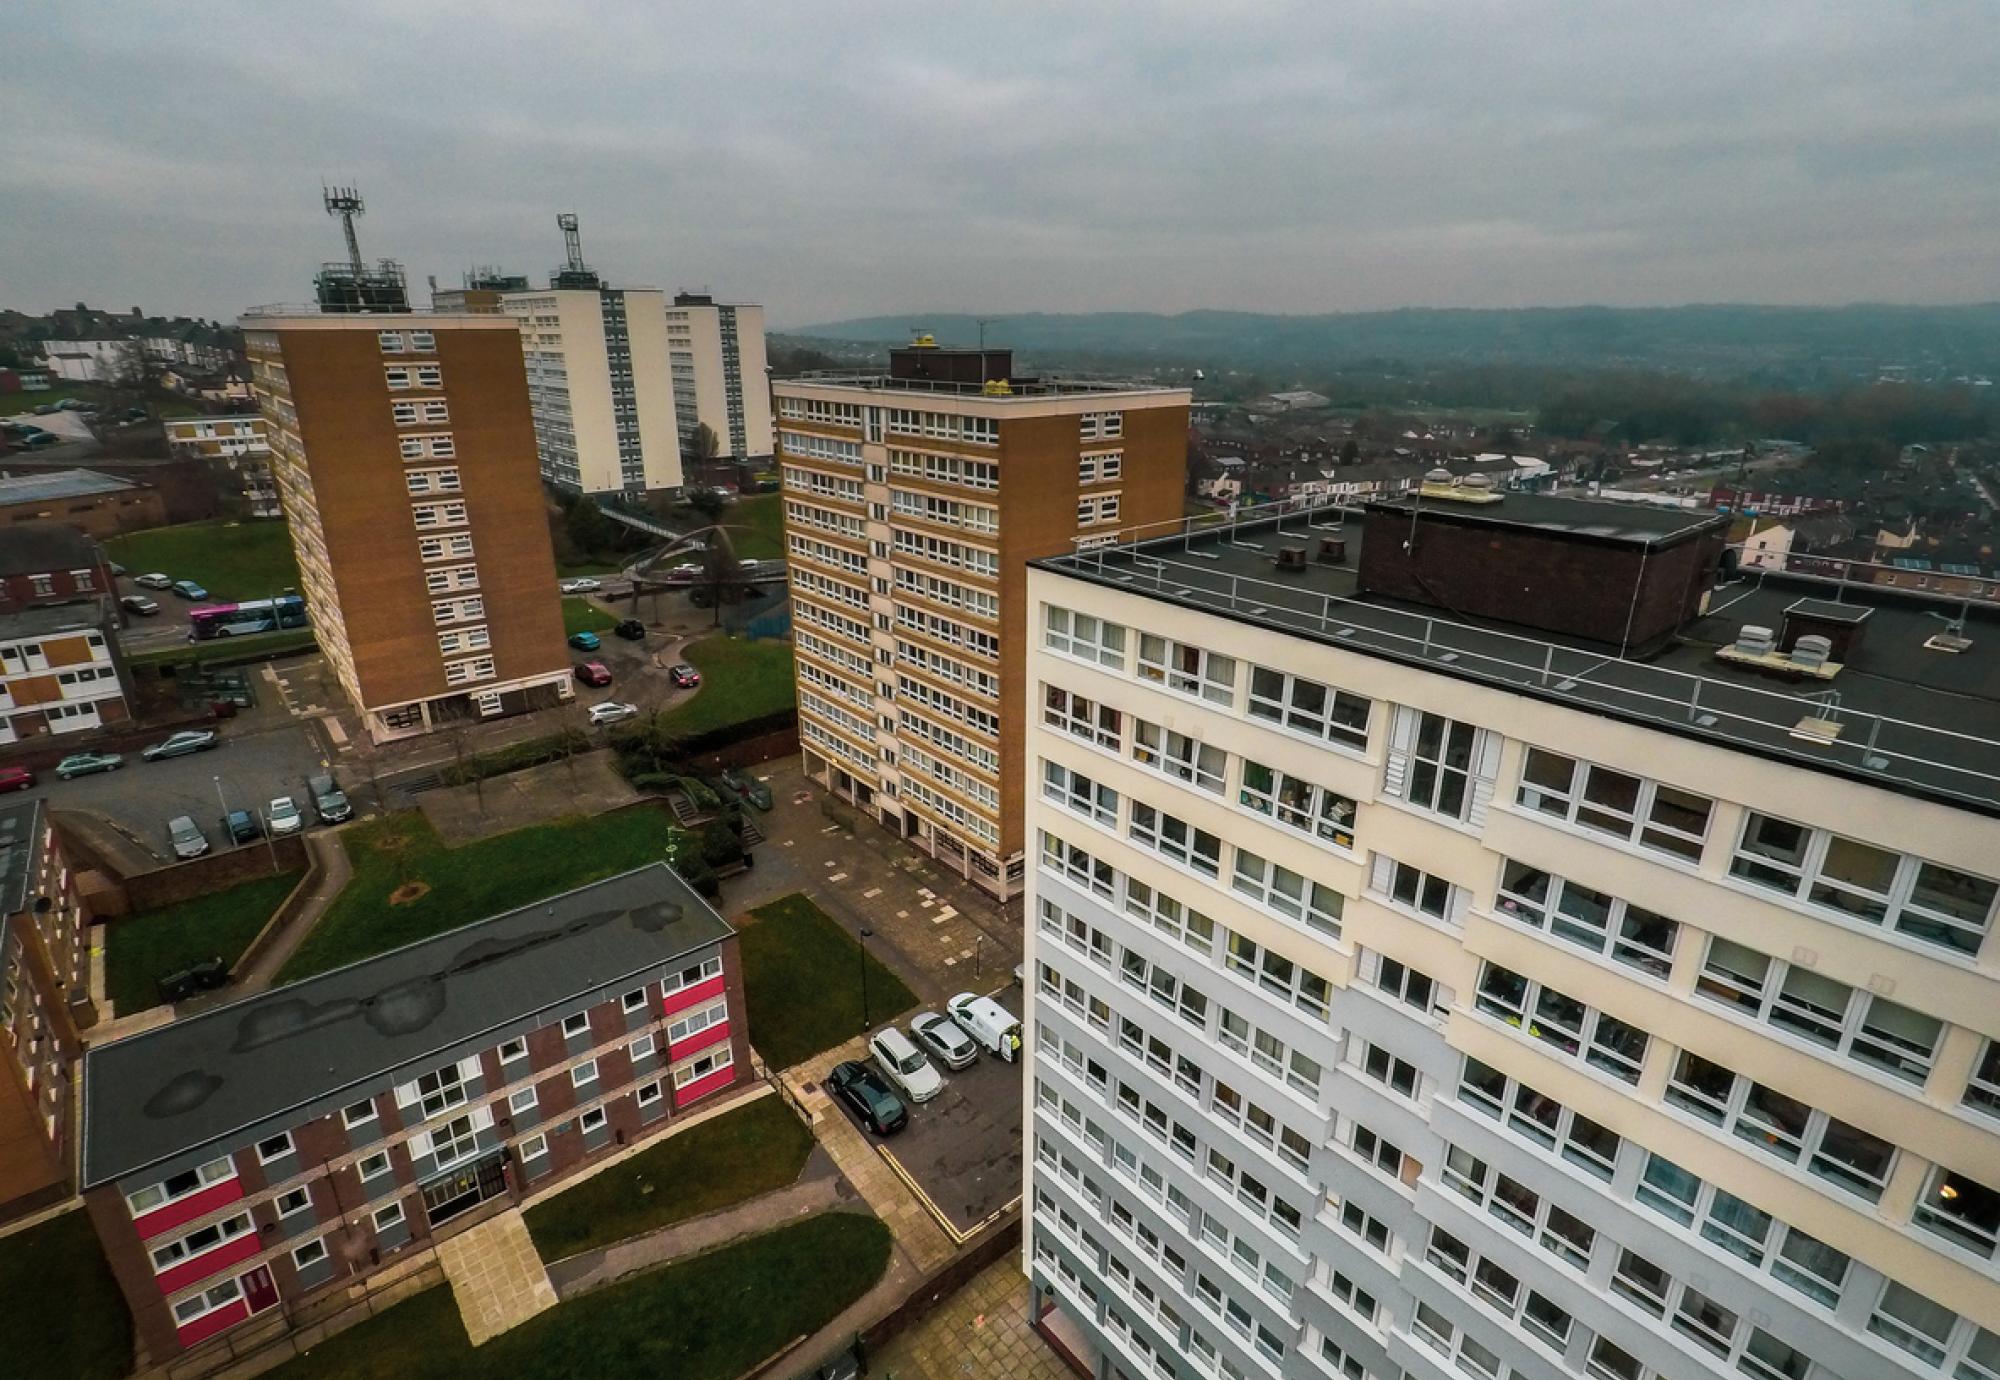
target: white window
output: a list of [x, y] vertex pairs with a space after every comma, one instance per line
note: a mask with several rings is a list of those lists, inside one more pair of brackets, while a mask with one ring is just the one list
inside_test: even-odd
[[498, 1057], [503, 1065], [527, 1057], [528, 1051], [525, 1039], [516, 1037], [501, 1044], [498, 1049]]
[[221, 1221], [201, 1227], [179, 1238], [152, 1249], [150, 1255], [153, 1268], [158, 1273], [215, 1248], [223, 1243], [252, 1232], [252, 1223], [249, 1213], [243, 1212]]
[[597, 1061], [591, 1058], [576, 1065], [571, 1069], [571, 1079], [573, 1086], [581, 1088], [597, 1081], [598, 1075]]
[[328, 1259], [328, 1252], [323, 1238], [319, 1238], [292, 1249], [291, 1258], [295, 1268], [304, 1269], [318, 1264]]
[[259, 1164], [264, 1165], [293, 1154], [294, 1146], [290, 1133], [286, 1132], [257, 1142], [256, 1148]]
[[1510, 859], [1505, 862], [1495, 906], [1495, 912], [1535, 929], [1548, 929], [1553, 936], [1662, 980], [1668, 976], [1679, 930], [1677, 922], [1612, 896]]
[[1446, 879], [1377, 852], [1372, 858], [1369, 889], [1394, 904], [1453, 926], [1462, 924], [1469, 894]]
[[1115, 829], [1118, 815], [1118, 796], [1116, 791], [1057, 762], [1045, 760], [1043, 764], [1043, 793], [1046, 798], [1105, 827]]
[[647, 1005], [645, 990], [641, 988], [624, 993], [621, 999], [621, 1010], [628, 1014], [643, 1010]]
[[[1204, 744], [1184, 734], [1135, 718], [1132, 755], [1135, 760], [1173, 779], [1192, 784], [1218, 796], [1223, 790], [1227, 756], [1221, 749]], [[1116, 749], [1115, 736], [1112, 741], [1102, 744]]]
[[1530, 746], [1525, 755], [1518, 803], [1546, 815], [1689, 861], [1699, 861], [1714, 806], [1712, 799], [1677, 788]]
[[1390, 748], [1384, 770], [1383, 794], [1401, 798], [1414, 807], [1477, 827], [1483, 826], [1492, 795], [1501, 739], [1497, 734], [1407, 706], [1395, 706], [1391, 723]]
[[392, 367], [385, 370], [385, 378], [386, 386], [391, 390], [406, 390], [412, 387], [412, 377], [411, 370], [406, 367]]
[[1342, 848], [1353, 848], [1356, 802], [1336, 792], [1246, 758], [1238, 802], [1291, 827]]
[[1649, 1040], [1648, 1032], [1589, 1007], [1570, 996], [1490, 961], [1483, 965], [1475, 998], [1476, 1007], [1525, 1035], [1624, 1082], [1636, 1086]]
[[429, 351], [435, 348], [434, 332], [422, 330], [414, 330], [409, 333], [410, 346], [412, 350], [421, 351]]
[[[442, 1169], [475, 1157], [478, 1153], [478, 1132], [491, 1126], [491, 1113], [482, 1108], [471, 1115], [455, 1117], [428, 1134], [429, 1152], [435, 1157], [436, 1167]], [[412, 1154], [420, 1153], [413, 1147]]]
[[1963, 1099], [1966, 1106], [1990, 1116], [2000, 1117], [2000, 1039], [1988, 1038], [1970, 1077]]
[[378, 341], [381, 352], [387, 354], [394, 354], [403, 353], [405, 349], [405, 335], [399, 331], [386, 330], [378, 332]]
[[1088, 412], [1081, 415], [1079, 421], [1079, 435], [1082, 440], [1116, 439], [1123, 436], [1123, 412]]
[[537, 1134], [521, 1141], [518, 1147], [519, 1158], [525, 1163], [541, 1158], [547, 1154], [547, 1139], [545, 1134]]
[[605, 1126], [607, 1119], [607, 1112], [602, 1106], [586, 1110], [579, 1118], [579, 1129], [586, 1134], [601, 1129]]
[[127, 1195], [128, 1208], [134, 1216], [142, 1215], [168, 1203], [186, 1197], [236, 1176], [230, 1157], [223, 1156], [171, 1176], [160, 1182], [134, 1191]]
[[404, 1212], [401, 1202], [396, 1202], [377, 1210], [373, 1215], [373, 1223], [377, 1233], [384, 1232], [403, 1223], [404, 1219]]
[[649, 1033], [632, 1040], [627, 1048], [628, 1057], [634, 1062], [652, 1057], [655, 1052], [655, 1037]]
[[376, 1152], [362, 1158], [356, 1163], [357, 1174], [364, 1182], [387, 1174], [391, 1169], [391, 1161], [387, 1152]]
[[1126, 629], [1122, 626], [1048, 604], [1045, 608], [1045, 646], [1058, 652], [1122, 671], [1125, 663]]
[[491, 656], [483, 656], [445, 663], [445, 677], [447, 684], [456, 685], [491, 678], [496, 674], [496, 663]]
[[1665, 1102], [1728, 1132], [1760, 1152], [1792, 1164], [1803, 1162], [1809, 1173], [1872, 1202], [1879, 1200], [1895, 1161], [1896, 1147], [1872, 1134], [1685, 1049], [1675, 1063], [1665, 1093]]
[[1141, 633], [1137, 669], [1140, 677], [1181, 693], [1224, 705], [1232, 704], [1235, 695], [1236, 663], [1234, 659], [1197, 646], [1179, 643], [1157, 635]]
[[2000, 1192], [1966, 1175], [1940, 1165], [1935, 1166], [1913, 1216], [1918, 1227], [1945, 1239], [1983, 1259], [1992, 1260], [2000, 1243]]
[[509, 1111], [511, 1115], [519, 1116], [534, 1112], [538, 1106], [538, 1093], [533, 1086], [514, 1091], [509, 1098]]
[[422, 1120], [428, 1120], [465, 1101], [467, 1096], [465, 1081], [477, 1076], [479, 1068], [477, 1055], [453, 1064], [447, 1064], [395, 1089], [398, 1107], [419, 1106]]
[[1121, 738], [1122, 716], [1119, 710], [1052, 685], [1044, 686], [1044, 722], [1088, 743], [1116, 751]]
[[663, 1085], [660, 1081], [656, 1080], [639, 1087], [636, 1094], [636, 1102], [639, 1107], [644, 1108], [662, 1100], [664, 1093]]
[[1604, 1181], [1610, 1181], [1622, 1141], [1616, 1133], [1525, 1084], [1509, 1078], [1475, 1058], [1466, 1057], [1457, 1094], [1459, 1100], [1504, 1124], [1510, 1131], [1567, 1160]]
[[1232, 879], [1232, 889], [1261, 906], [1288, 919], [1302, 923], [1334, 940], [1340, 936], [1344, 899], [1338, 891], [1241, 847], [1235, 850]]
[[1212, 879], [1220, 877], [1221, 844], [1218, 837], [1144, 803], [1133, 801], [1128, 833], [1130, 837], [1170, 860]]
[[433, 364], [417, 365], [414, 371], [416, 386], [424, 388], [440, 388], [442, 384], [441, 366]]
[[1248, 705], [1250, 716], [1356, 751], [1366, 750], [1371, 700], [1306, 678], [1252, 665]]
[[273, 1204], [280, 1218], [294, 1215], [311, 1207], [311, 1196], [308, 1188], [300, 1187], [289, 1190], [278, 1197]]
[[379, 1115], [373, 1098], [365, 1098], [345, 1107], [342, 1112], [343, 1125], [346, 1129], [351, 1130], [375, 1121]]
[[201, 1293], [173, 1304], [173, 1314], [177, 1324], [186, 1325], [213, 1311], [230, 1305], [243, 1297], [240, 1284], [233, 1278], [208, 1288]]

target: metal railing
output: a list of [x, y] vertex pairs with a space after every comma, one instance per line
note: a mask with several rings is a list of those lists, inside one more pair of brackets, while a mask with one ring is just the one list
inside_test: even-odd
[[901, 392], [928, 393], [1004, 401], [1008, 398], [1057, 396], [1067, 394], [1082, 394], [1181, 391], [1186, 389], [1125, 378], [1078, 375], [1048, 376], [1010, 379], [1008, 393], [987, 394], [983, 383], [893, 377], [879, 371], [820, 370], [782, 377], [776, 382]]

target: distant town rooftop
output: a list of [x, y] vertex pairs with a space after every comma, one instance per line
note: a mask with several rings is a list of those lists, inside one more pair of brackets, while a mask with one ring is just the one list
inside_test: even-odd
[[815, 371], [774, 380], [779, 388], [858, 389], [926, 395], [941, 395], [1004, 404], [1012, 400], [1112, 394], [1148, 394], [1187, 393], [1187, 389], [1132, 380], [1075, 376], [1013, 377], [1008, 380], [1008, 392], [988, 393], [985, 383], [896, 377], [884, 372]]
[[49, 501], [92, 496], [132, 489], [132, 484], [95, 471], [84, 469], [72, 469], [45, 473], [26, 474], [0, 479], [0, 505]]
[[547, 1011], [709, 946], [734, 931], [664, 863], [655, 863], [328, 973], [89, 1050], [86, 1066], [83, 1183], [90, 1188], [250, 1129], [270, 1118], [344, 1106], [366, 1082], [425, 1059], [446, 1060], [498, 1027]]
[[[1357, 581], [1363, 514], [1337, 505], [1282, 511], [1272, 504], [1225, 522], [1189, 520], [1157, 534], [1033, 562], [1038, 567], [1174, 605], [1264, 626], [1346, 650], [1424, 666], [1435, 673], [1477, 682], [2000, 817], [2000, 587], [1947, 598], [1863, 584], [1847, 574], [1785, 574], [1747, 567], [1713, 589], [1706, 614], [1687, 624], [1663, 647], [1624, 658], [1593, 643], [1456, 615], [1360, 592]], [[1783, 679], [1757, 666], [1718, 659], [1748, 624], [1779, 630], [1790, 611], [1812, 615], [1826, 604], [1867, 608], [1866, 635], [1832, 679]], [[1526, 526], [1559, 521], [1569, 533], [1640, 543], [1674, 539], [1680, 524], [1715, 521], [1715, 516], [1612, 503], [1510, 494], [1476, 520], [1454, 505], [1451, 519], [1500, 521], [1503, 508]], [[1323, 536], [1346, 542], [1343, 564], [1315, 559]], [[1279, 551], [1303, 545], [1309, 557], [1303, 568], [1278, 569]], [[1837, 737], [1814, 736], [1813, 721], [1838, 723]]]

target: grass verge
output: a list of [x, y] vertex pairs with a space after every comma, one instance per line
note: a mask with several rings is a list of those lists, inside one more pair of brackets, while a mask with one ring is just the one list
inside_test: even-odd
[[587, 598], [580, 596], [565, 596], [562, 600], [565, 636], [584, 631], [603, 633], [615, 627], [618, 620], [590, 603]]
[[117, 1013], [124, 1016], [159, 1004], [158, 979], [212, 956], [232, 966], [298, 881], [301, 874], [292, 870], [156, 911], [114, 920], [106, 926], [106, 989]]
[[790, 644], [777, 641], [755, 641], [718, 635], [688, 644], [681, 655], [702, 672], [702, 686], [691, 698], [667, 711], [661, 722], [662, 730], [675, 737], [687, 737], [783, 711], [794, 705], [793, 659]]
[[527, 1210], [524, 1219], [542, 1259], [553, 1261], [722, 1209], [794, 1183], [814, 1143], [810, 1132], [780, 1096], [765, 1096], [677, 1134]]
[[[299, 585], [300, 580], [286, 522], [280, 520], [234, 522], [208, 521], [152, 529], [113, 537], [103, 543], [110, 560], [122, 565], [133, 575], [159, 570], [175, 579], [193, 579], [208, 591], [209, 602], [240, 601], [271, 597]], [[182, 601], [165, 594], [160, 601], [169, 610]]]
[[248, 636], [218, 639], [196, 644], [185, 643], [127, 657], [127, 664], [134, 667], [154, 666], [171, 662], [183, 666], [219, 666], [243, 664], [266, 657], [317, 648], [315, 631], [309, 627], [290, 629]]
[[131, 1321], [124, 1299], [110, 1272], [86, 1212], [76, 1209], [0, 1241], [0, 1358], [5, 1358], [5, 1374], [18, 1380], [115, 1380], [132, 1370], [133, 1350]]
[[[794, 893], [756, 909], [738, 933], [751, 1041], [772, 1069], [789, 1068], [915, 1006], [917, 998], [898, 976], [878, 961], [804, 893]], [[862, 989], [866, 969], [867, 1021], [863, 1021]]]
[[594, 1380], [731, 1380], [793, 1340], [825, 1325], [879, 1281], [891, 1254], [889, 1229], [871, 1216], [829, 1212], [572, 1299], [473, 1349], [469, 1345], [450, 1287], [435, 1287], [323, 1343], [304, 1356], [268, 1373], [276, 1380], [569, 1380], [585, 1365]]
[[[291, 982], [468, 924], [661, 859], [668, 832], [664, 817], [652, 810], [630, 810], [596, 817], [574, 817], [498, 835], [456, 848], [447, 847], [420, 811], [399, 812], [346, 830], [342, 836], [354, 871], [351, 879], [279, 974], [279, 982]], [[390, 896], [400, 888], [419, 885], [429, 888], [415, 898], [391, 905]]]

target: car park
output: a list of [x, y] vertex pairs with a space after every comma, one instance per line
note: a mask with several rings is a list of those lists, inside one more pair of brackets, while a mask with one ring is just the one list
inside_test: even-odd
[[868, 1042], [869, 1051], [880, 1071], [913, 1103], [924, 1103], [943, 1091], [943, 1079], [921, 1050], [895, 1026], [888, 1026], [877, 1032]]
[[910, 1033], [918, 1045], [949, 1070], [962, 1070], [977, 1061], [979, 1048], [960, 1026], [949, 1018], [937, 1012], [925, 1011], [910, 1022]]
[[676, 688], [694, 688], [700, 686], [701, 680], [699, 671], [689, 663], [677, 663], [669, 669], [670, 682]]
[[85, 751], [65, 757], [56, 766], [55, 773], [59, 780], [67, 780], [80, 776], [116, 770], [123, 765], [124, 759], [120, 754]]
[[160, 605], [155, 601], [143, 595], [125, 595], [120, 600], [121, 607], [130, 613], [141, 616], [152, 616], [160, 613]]
[[643, 640], [646, 634], [645, 624], [636, 618], [629, 618], [618, 623], [614, 629], [615, 634], [623, 639], [634, 641]]
[[1017, 1062], [1022, 1046], [1022, 1034], [1019, 1020], [992, 998], [967, 992], [955, 995], [947, 1003], [947, 1010], [953, 1018], [980, 1047], [1008, 1062]]
[[256, 815], [252, 811], [240, 810], [227, 811], [221, 818], [220, 825], [225, 838], [235, 844], [249, 843], [263, 837], [263, 828]]
[[560, 581], [559, 586], [561, 592], [565, 594], [580, 594], [596, 592], [602, 589], [601, 582], [596, 579], [587, 577], [575, 577]]
[[164, 573], [158, 572], [149, 572], [134, 577], [134, 584], [144, 588], [163, 590], [173, 588], [174, 582], [171, 577]]
[[888, 1136], [908, 1125], [908, 1108], [879, 1075], [865, 1064], [854, 1061], [845, 1061], [835, 1065], [824, 1080], [836, 1097], [848, 1105], [854, 1114], [879, 1135]]
[[304, 825], [303, 813], [291, 796], [280, 796], [271, 800], [267, 814], [271, 835], [277, 836], [298, 832]]
[[719, 779], [730, 792], [760, 810], [769, 811], [772, 806], [772, 795], [769, 786], [744, 773], [732, 768], [723, 770]]
[[600, 727], [638, 716], [640, 710], [633, 704], [614, 701], [606, 701], [592, 706], [588, 712], [588, 721], [592, 727]]
[[338, 786], [334, 777], [330, 773], [310, 776], [307, 780], [307, 790], [320, 821], [328, 824], [341, 822], [350, 818], [352, 814], [351, 804]]
[[574, 667], [574, 676], [581, 683], [588, 686], [597, 687], [607, 686], [612, 683], [612, 673], [602, 662], [593, 660], [580, 663]]
[[36, 777], [32, 771], [23, 767], [11, 766], [0, 768], [0, 792], [8, 792], [32, 789], [36, 783]]
[[192, 817], [183, 815], [170, 820], [167, 827], [170, 844], [176, 857], [183, 860], [198, 857], [210, 851], [210, 843]]
[[588, 651], [598, 650], [601, 646], [601, 641], [596, 633], [585, 630], [571, 634], [568, 638], [568, 645], [573, 648]]
[[162, 760], [211, 749], [219, 745], [219, 736], [211, 730], [185, 730], [173, 734], [160, 742], [144, 749], [141, 755], [147, 761]]
[[212, 749], [220, 745], [219, 735], [209, 730], [182, 730], [142, 751], [142, 757], [148, 761], [166, 759]]
[[209, 596], [208, 591], [196, 581], [183, 579], [172, 583], [170, 587], [171, 592], [183, 599], [191, 601], [206, 600]]

